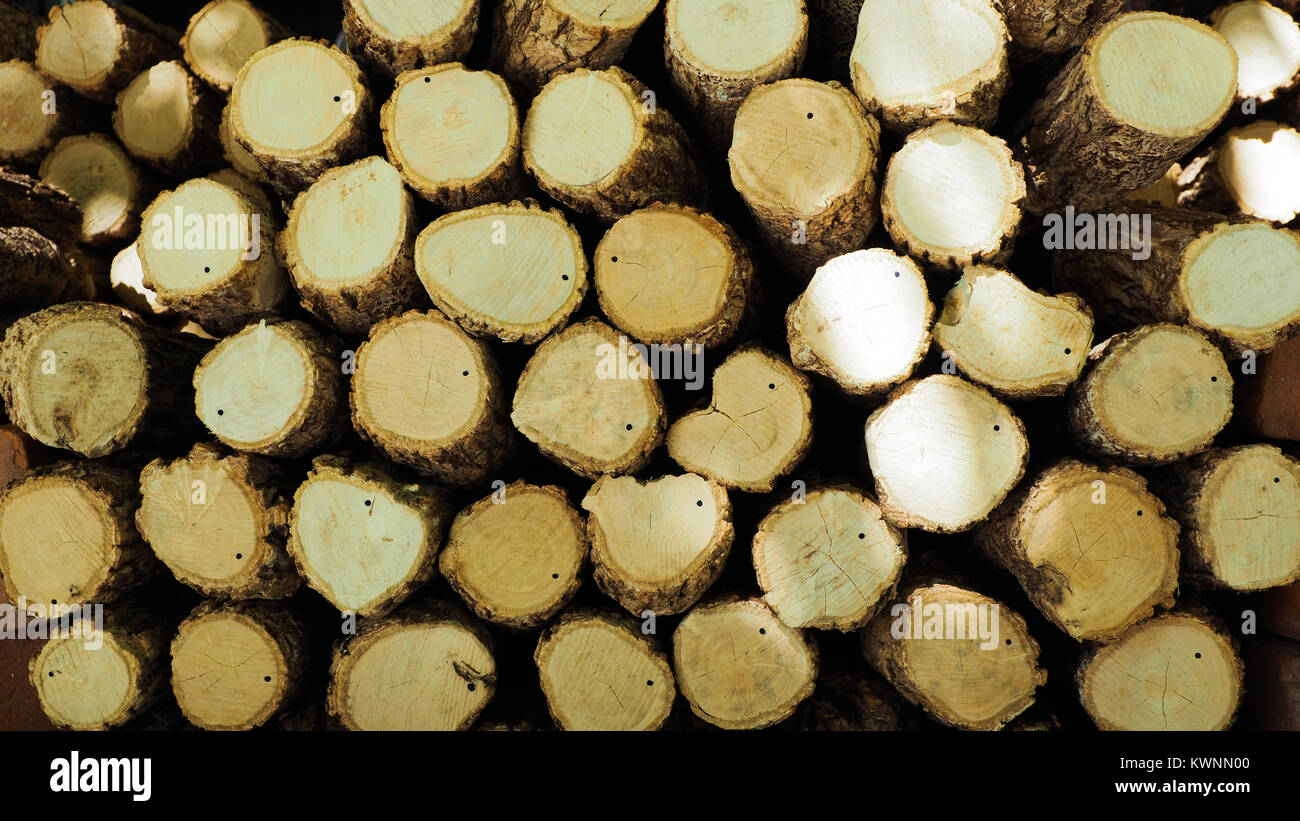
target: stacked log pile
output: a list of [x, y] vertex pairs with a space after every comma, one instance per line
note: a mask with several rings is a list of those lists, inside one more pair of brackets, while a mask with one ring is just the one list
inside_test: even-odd
[[0, 729], [50, 723], [75, 730], [138, 727], [374, 729], [1208, 729], [1300, 726], [1300, 27], [1293, 4], [1147, 2], [1134, 11], [1113, 0], [465, 0], [428, 4], [343, 0], [296, 29], [289, 4], [240, 0], [146, 6], [75, 0], [38, 19], [0, 1], [0, 560], [7, 616], [36, 641], [0, 643]]

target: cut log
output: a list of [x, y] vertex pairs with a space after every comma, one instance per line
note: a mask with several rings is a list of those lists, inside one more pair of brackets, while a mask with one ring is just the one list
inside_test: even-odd
[[862, 732], [883, 732], [909, 729], [901, 700], [888, 685], [868, 673], [853, 671], [832, 674], [819, 679], [815, 692], [800, 708], [799, 730], [815, 732], [843, 731]]
[[384, 616], [430, 578], [435, 570], [434, 560], [451, 517], [445, 491], [431, 485], [402, 481], [380, 463], [355, 463], [338, 456], [319, 456], [294, 496], [288, 548], [308, 584], [342, 612], [368, 617]]
[[1233, 214], [1238, 213], [1270, 221], [1280, 225], [1292, 222], [1300, 212], [1300, 196], [1290, 182], [1300, 171], [1300, 130], [1272, 120], [1257, 120], [1246, 125], [1230, 130], [1205, 154], [1188, 163], [1179, 179], [1179, 205]]
[[715, 370], [712, 380], [713, 394], [707, 406], [683, 415], [670, 427], [666, 439], [669, 456], [685, 469], [730, 488], [753, 492], [768, 492], [803, 459], [812, 443], [813, 430], [811, 388], [808, 378], [776, 354], [753, 343], [728, 356]]
[[66, 256], [64, 251], [54, 242], [33, 229], [25, 227], [0, 227], [0, 302], [7, 311], [33, 310], [62, 300], [82, 298], [80, 291], [84, 286], [84, 275]]
[[105, 730], [119, 727], [149, 711], [167, 691], [168, 641], [173, 623], [162, 622], [134, 608], [105, 608], [101, 625], [85, 620], [73, 625], [71, 631], [47, 642], [30, 664], [30, 680], [48, 717], [59, 726], [75, 730]]
[[461, 60], [471, 47], [478, 27], [479, 0], [440, 0], [436, 2], [414, 4], [379, 0], [343, 0], [343, 29], [350, 53], [365, 69], [391, 78], [403, 71]]
[[807, 48], [808, 18], [803, 0], [752, 0], [743, 4], [725, 0], [668, 0], [665, 6], [665, 54], [672, 83], [687, 102], [714, 148], [725, 149], [730, 145], [737, 108], [756, 86], [793, 77], [800, 72]]
[[502, 0], [493, 17], [490, 63], [506, 78], [530, 95], [562, 73], [580, 69], [607, 69], [621, 61], [639, 27], [658, 5], [658, 0]]
[[1079, 377], [1092, 344], [1093, 321], [1089, 307], [1071, 292], [1053, 296], [1031, 290], [1009, 272], [987, 266], [975, 265], [965, 267], [962, 277], [947, 294], [941, 315], [934, 327], [934, 346], [966, 377], [1007, 399], [1025, 399], [1060, 395]]
[[103, 0], [80, 0], [77, 2], [49, 7], [49, 23], [40, 27], [37, 33], [36, 65], [44, 73], [82, 95], [102, 103], [111, 104], [116, 94], [143, 70], [161, 61], [179, 58], [180, 50], [157, 25], [131, 8], [109, 4]]
[[1242, 696], [1243, 668], [1232, 636], [1205, 617], [1188, 613], [1177, 613], [1144, 621], [1131, 629], [1116, 642], [1092, 650], [1079, 667], [1076, 679], [1082, 705], [1101, 730], [1186, 730], [1215, 731], [1227, 729], [1233, 722]]
[[[31, 63], [22, 59], [0, 63], [0, 161], [18, 167], [36, 167], [55, 144], [68, 135], [96, 130], [105, 122], [105, 113], [101, 108], [48, 79]], [[0, 6], [0, 16], [7, 6]]]
[[1230, 44], [1209, 27], [1195, 21], [1158, 12], [1131, 12], [1116, 17], [1096, 32], [1050, 82], [1045, 93], [1028, 112], [1019, 147], [1025, 156], [1030, 192], [1027, 209], [1039, 214], [1070, 204], [1082, 210], [1100, 209], [1127, 193], [1154, 182], [1219, 124], [1235, 99], [1237, 87], [1237, 57]]
[[193, 396], [189, 378], [208, 342], [127, 319], [118, 307], [86, 302], [74, 302], [53, 306], [18, 320], [9, 328], [0, 347], [0, 392], [10, 419], [39, 442], [94, 458], [122, 449], [142, 430], [159, 440], [188, 433]]
[[505, 200], [518, 193], [523, 178], [519, 111], [504, 80], [489, 71], [472, 71], [457, 63], [447, 63], [399, 74], [395, 90], [381, 109], [380, 120], [386, 154], [408, 184], [420, 197], [446, 209], [462, 209]]
[[734, 133], [728, 156], [732, 184], [744, 199], [764, 243], [781, 264], [797, 276], [806, 280], [826, 259], [861, 248], [877, 220], [877, 169], [880, 153], [878, 124], [847, 89], [837, 83], [820, 83], [805, 79], [788, 79], [759, 87], [747, 96], [736, 114]]
[[870, 497], [848, 485], [816, 488], [802, 498], [783, 502], [774, 507], [760, 523], [753, 541], [753, 563], [764, 599], [780, 619], [790, 627], [832, 629], [845, 632], [863, 627], [897, 586], [907, 555], [907, 535], [884, 520], [879, 507]]
[[23, 7], [8, 2], [0, 3], [0, 61], [17, 60], [31, 61], [34, 57], [37, 43], [36, 33], [41, 22], [40, 18]]
[[561, 488], [516, 482], [502, 488], [461, 511], [452, 522], [447, 542], [438, 560], [439, 571], [476, 615], [487, 621], [513, 629], [529, 629], [540, 626], [567, 605], [581, 586], [580, 573], [587, 561], [588, 547], [583, 517], [571, 506]]
[[[1243, 375], [1238, 381], [1241, 390], [1237, 398], [1241, 408], [1237, 420], [1248, 435], [1273, 439], [1300, 441], [1300, 338], [1295, 338], [1255, 361], [1257, 373]], [[1242, 365], [1243, 369], [1250, 358], [1246, 358]]]
[[965, 730], [999, 730], [1034, 703], [1037, 688], [1046, 682], [1047, 671], [1038, 666], [1039, 648], [1021, 616], [999, 602], [970, 589], [945, 583], [912, 583], [903, 588], [888, 609], [878, 614], [860, 634], [862, 650], [870, 665], [912, 703], [918, 705], [943, 724]]
[[227, 167], [208, 174], [205, 178], [224, 185], [242, 195], [252, 203], [258, 213], [277, 223], [277, 209], [264, 187], [254, 180], [242, 174], [236, 169], [232, 167]]
[[155, 319], [173, 316], [172, 310], [159, 302], [156, 293], [144, 285], [144, 274], [138, 251], [138, 242], [134, 242], [115, 254], [112, 260], [110, 270], [110, 284], [115, 298], [124, 306], [143, 317]]
[[230, 126], [231, 112], [231, 104], [228, 98], [222, 110], [218, 133], [224, 159], [243, 176], [256, 182], [266, 182], [265, 174], [255, 158], [241, 145], [235, 140]]
[[351, 381], [351, 412], [354, 428], [389, 459], [451, 484], [477, 484], [492, 475], [509, 453], [513, 437], [505, 420], [506, 402], [496, 363], [489, 348], [434, 312], [411, 311], [377, 325], [357, 351], [356, 370]]
[[799, 630], [785, 625], [762, 600], [727, 597], [696, 606], [682, 620], [673, 634], [673, 662], [679, 689], [696, 716], [720, 728], [736, 730], [765, 728], [788, 718], [814, 690], [819, 666], [817, 646]]
[[1232, 379], [1222, 355], [1204, 335], [1185, 327], [1161, 324], [1145, 326], [1110, 338], [1090, 352], [1090, 367], [1067, 395], [1067, 416], [1070, 433], [1082, 450], [1099, 457], [1131, 464], [1146, 465], [1172, 462], [1204, 450], [1232, 416]]
[[299, 457], [318, 450], [337, 439], [345, 427], [346, 389], [342, 355], [336, 343], [325, 338], [301, 320], [263, 320], [219, 341], [203, 358], [193, 376], [196, 415], [226, 445], [240, 451], [278, 457]]
[[381, 158], [372, 156], [326, 172], [294, 201], [284, 231], [279, 235], [278, 250], [303, 301], [304, 307], [348, 336], [364, 336], [374, 323], [427, 303], [415, 273], [412, 248], [417, 231], [412, 199], [396, 169]]
[[[1273, 228], [1266, 223], [1172, 208], [1158, 208], [1140, 213], [1118, 213], [1108, 227], [1098, 224], [1098, 232], [1118, 235], [1122, 248], [1065, 251], [1054, 254], [1054, 286], [1080, 293], [1112, 330], [1156, 322], [1188, 324], [1232, 350], [1269, 351], [1300, 330], [1300, 239], [1291, 231]], [[1125, 239], [1126, 223], [1138, 224], [1139, 217], [1146, 226], [1141, 242]]]
[[594, 259], [594, 280], [601, 310], [615, 327], [642, 343], [696, 344], [712, 347], [725, 344], [736, 334], [743, 319], [754, 306], [754, 268], [747, 246], [730, 228], [704, 212], [684, 206], [656, 204], [624, 216], [607, 231], [596, 248]]
[[110, 602], [155, 576], [160, 567], [134, 527], [133, 516], [140, 499], [134, 475], [99, 463], [65, 461], [37, 468], [7, 486], [0, 500], [0, 571], [11, 602], [36, 614], [47, 608]]
[[32, 228], [69, 250], [80, 240], [82, 223], [81, 209], [77, 202], [63, 190], [42, 182], [37, 178], [0, 168], [0, 225]]
[[554, 723], [564, 730], [643, 731], [660, 729], [668, 718], [677, 694], [673, 673], [667, 657], [648, 636], [644, 635], [638, 623], [625, 615], [589, 610], [576, 610], [565, 613], [542, 632], [533, 657]]
[[282, 710], [299, 689], [307, 672], [306, 630], [301, 620], [281, 603], [262, 601], [227, 603], [203, 602], [182, 622], [170, 645], [171, 665], [171, 685], [178, 704], [187, 721], [206, 730], [250, 730], [264, 724]]
[[110, 137], [102, 134], [65, 137], [52, 148], [41, 163], [39, 174], [42, 181], [66, 191], [82, 206], [81, 241], [95, 246], [115, 247], [137, 236], [141, 228], [140, 215], [156, 192], [153, 181], [131, 159], [118, 143]]
[[218, 336], [232, 333], [254, 320], [271, 316], [290, 291], [288, 280], [273, 251], [274, 221], [238, 191], [211, 180], [197, 177], [159, 195], [142, 214], [142, 234], [138, 249], [145, 285], [156, 293], [159, 302]]
[[730, 502], [725, 488], [693, 473], [641, 481], [632, 477], [603, 476], [595, 482], [581, 504], [588, 513], [587, 532], [590, 541], [594, 580], [603, 592], [637, 617], [671, 615], [688, 610], [719, 577], [734, 538]]
[[[24, 476], [36, 467], [48, 463], [54, 454], [38, 443], [16, 426], [11, 424], [0, 425], [0, 492], [8, 484]], [[4, 600], [0, 592], [0, 603]]]
[[850, 73], [857, 96], [889, 129], [906, 131], [946, 119], [991, 128], [1008, 84], [1007, 29], [998, 7], [990, 0], [868, 0], [862, 4], [857, 26], [857, 35], [850, 59]]
[[999, 265], [1009, 256], [1020, 225], [1026, 189], [1023, 168], [1004, 141], [976, 128], [945, 121], [910, 134], [902, 148], [889, 159], [880, 200], [884, 226], [898, 247], [924, 263], [953, 271], [979, 261]]
[[879, 394], [909, 377], [928, 349], [934, 312], [922, 270], [910, 259], [884, 249], [866, 249], [832, 258], [817, 270], [804, 292], [788, 307], [785, 320], [791, 359], [795, 367], [828, 377], [848, 394], [860, 396]]
[[580, 69], [557, 77], [536, 95], [525, 119], [522, 141], [524, 166], [546, 193], [578, 212], [590, 214], [607, 223], [657, 201], [703, 206], [709, 187], [700, 169], [693, 144], [676, 120], [658, 103], [654, 93], [621, 68], [599, 71]]
[[1103, 469], [1072, 460], [1063, 460], [1042, 471], [1012, 495], [976, 533], [976, 540], [989, 557], [1014, 574], [1036, 607], [1055, 625], [1079, 641], [1112, 641], [1140, 620], [1150, 617], [1157, 607], [1172, 608], [1178, 583], [1178, 524], [1166, 515], [1161, 500], [1148, 491], [1145, 479], [1124, 468]]
[[221, 165], [222, 159], [218, 134], [222, 103], [216, 95], [189, 72], [180, 60], [159, 63], [138, 74], [117, 96], [113, 119], [113, 129], [131, 156], [165, 173], [174, 176], [192, 176], [210, 171]]
[[1170, 480], [1159, 487], [1182, 526], [1181, 548], [1187, 577], [1195, 583], [1242, 591], [1259, 590], [1291, 583], [1300, 578], [1300, 463], [1271, 445], [1260, 444], [1214, 449], [1172, 466]]
[[369, 123], [375, 104], [355, 62], [340, 50], [310, 39], [287, 39], [261, 50], [248, 59], [240, 69], [230, 93], [230, 129], [235, 141], [257, 161], [270, 184], [287, 201], [316, 181], [326, 169], [358, 159], [366, 154], [371, 138]]
[[240, 68], [255, 53], [287, 36], [287, 30], [265, 12], [245, 0], [211, 0], [191, 17], [180, 43], [185, 61], [196, 76], [222, 95], [229, 93]]
[[1181, 164], [1175, 162], [1158, 180], [1148, 185], [1130, 192], [1123, 197], [1122, 202], [1152, 203], [1159, 206], [1169, 208], [1176, 207], [1179, 194], [1178, 179], [1181, 175], [1183, 170]]
[[1300, 24], [1287, 12], [1264, 0], [1245, 0], [1218, 7], [1210, 17], [1214, 29], [1228, 41], [1238, 56], [1238, 79], [1237, 100], [1242, 101], [1253, 98], [1258, 103], [1266, 103], [1296, 87], [1300, 80]]
[[173, 460], [156, 459], [146, 465], [140, 476], [141, 505], [134, 518], [138, 532], [177, 579], [213, 599], [281, 599], [298, 591], [301, 581], [285, 548], [290, 506], [284, 490], [285, 476], [269, 461], [241, 454], [229, 454], [211, 443], [196, 444], [187, 456]]
[[415, 273], [436, 306], [473, 335], [534, 344], [564, 325], [583, 300], [588, 286], [588, 264], [581, 238], [559, 210], [548, 210], [531, 201], [493, 204], [447, 214], [429, 224], [414, 242]]
[[388, 619], [369, 623], [335, 650], [328, 696], [328, 711], [350, 730], [464, 730], [470, 727], [494, 695], [497, 675], [490, 636], [482, 626], [454, 610], [441, 606], [410, 607]]
[[1010, 38], [1013, 55], [1028, 61], [1047, 55], [1058, 55], [1081, 46], [1097, 28], [1115, 16], [1126, 5], [1120, 0], [1002, 0], [1002, 10]]
[[515, 428], [551, 459], [582, 476], [594, 479], [602, 474], [635, 473], [647, 463], [664, 438], [666, 412], [663, 398], [649, 363], [604, 323], [591, 319], [575, 323], [540, 343], [520, 376], [513, 399], [511, 418]]
[[1023, 477], [1028, 457], [1028, 444], [1023, 424], [1008, 407], [984, 390], [952, 375], [936, 375], [906, 383], [893, 391], [886, 403], [872, 413], [866, 422], [865, 435], [867, 454], [879, 504], [887, 520], [899, 527], [913, 527], [932, 532], [949, 533], [965, 531], [986, 518]]

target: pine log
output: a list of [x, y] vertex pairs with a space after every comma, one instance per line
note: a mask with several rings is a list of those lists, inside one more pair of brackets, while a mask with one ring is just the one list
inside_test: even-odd
[[144, 274], [138, 251], [138, 242], [133, 242], [114, 255], [110, 268], [110, 284], [115, 299], [130, 310], [143, 317], [154, 319], [175, 316], [173, 311], [159, 302], [156, 293], [144, 285]]
[[670, 76], [676, 89], [686, 100], [714, 148], [725, 149], [730, 145], [736, 110], [756, 86], [796, 76], [801, 70], [807, 48], [808, 20], [804, 0], [752, 0], [743, 4], [726, 0], [667, 0], [664, 10], [665, 20], [664, 50]]
[[819, 667], [818, 647], [799, 630], [785, 625], [762, 600], [725, 597], [695, 606], [679, 624], [673, 635], [673, 662], [679, 689], [696, 716], [722, 729], [741, 730], [766, 728], [789, 717], [814, 690]]
[[351, 55], [367, 70], [391, 78], [406, 70], [461, 60], [472, 46], [478, 26], [479, 0], [446, 0], [424, 3], [395, 3], [390, 0], [343, 0], [343, 29]]
[[33, 229], [25, 227], [0, 227], [0, 303], [6, 311], [33, 310], [62, 300], [79, 298], [84, 282], [83, 274], [66, 256], [63, 250], [51, 240]]
[[1237, 96], [1237, 57], [1224, 37], [1199, 22], [1158, 12], [1131, 12], [1118, 16], [1098, 30], [1068, 61], [1027, 114], [1018, 147], [1025, 156], [1030, 193], [1026, 208], [1039, 214], [1070, 204], [1082, 210], [1101, 208], [1131, 191], [1151, 184], [1218, 125]]
[[295, 199], [284, 231], [279, 235], [278, 250], [303, 301], [304, 307], [348, 336], [364, 336], [376, 322], [427, 304], [413, 266], [413, 242], [418, 232], [411, 195], [403, 186], [398, 171], [380, 157], [374, 156], [323, 173], [319, 180]]
[[850, 72], [856, 93], [870, 111], [892, 130], [907, 131], [947, 119], [988, 129], [994, 122], [1009, 81], [1007, 47], [1008, 32], [998, 6], [991, 0], [865, 0], [860, 11], [855, 42], [850, 58]]
[[1300, 581], [1300, 462], [1271, 445], [1259, 444], [1213, 449], [1172, 466], [1167, 482], [1158, 486], [1182, 527], [1181, 547], [1186, 579], [1195, 583], [1242, 591], [1259, 590]]
[[16, 605], [38, 613], [36, 608], [69, 607], [112, 601], [155, 576], [160, 567], [134, 527], [133, 516], [140, 499], [135, 477], [126, 471], [91, 462], [63, 461], [35, 469], [6, 487], [0, 499], [0, 568], [10, 600]]
[[870, 497], [849, 485], [834, 485], [809, 490], [804, 498], [784, 501], [772, 508], [759, 524], [753, 540], [753, 563], [765, 601], [785, 624], [797, 628], [835, 629], [845, 633], [863, 626], [894, 591], [907, 558], [907, 534], [885, 521], [878, 505]]
[[502, 0], [493, 17], [490, 64], [506, 78], [531, 95], [561, 73], [582, 69], [605, 70], [621, 61], [639, 27], [658, 5], [656, 0]]
[[1023, 424], [1009, 408], [984, 390], [952, 375], [936, 375], [905, 383], [890, 394], [888, 401], [869, 416], [865, 430], [867, 455], [881, 509], [890, 524], [941, 533], [964, 532], [987, 517], [1023, 477], [1028, 458], [1028, 444]]
[[39, 28], [37, 35], [36, 66], [45, 74], [84, 96], [105, 104], [111, 104], [116, 94], [143, 70], [159, 62], [180, 57], [180, 50], [155, 23], [129, 7], [109, 4], [103, 0], [79, 0], [73, 3], [49, 7], [49, 22]]
[[30, 664], [30, 680], [48, 717], [59, 726], [75, 730], [105, 730], [119, 727], [151, 710], [167, 690], [168, 641], [174, 622], [158, 621], [148, 611], [124, 605], [104, 608], [102, 628], [91, 621], [72, 626], [70, 633], [50, 639]]
[[680, 613], [691, 607], [719, 577], [734, 538], [730, 502], [725, 488], [693, 473], [645, 480], [628, 477], [603, 476], [595, 482], [581, 504], [588, 513], [587, 531], [591, 546], [594, 579], [601, 590], [635, 616], [644, 618], [647, 610], [656, 616]]
[[503, 201], [518, 193], [523, 178], [519, 111], [506, 84], [499, 76], [487, 71], [471, 71], [459, 63], [446, 63], [398, 74], [395, 90], [381, 109], [380, 122], [386, 155], [417, 195], [445, 209], [459, 209]]
[[516, 429], [539, 448], [544, 455], [580, 475], [593, 479], [603, 474], [634, 473], [643, 468], [663, 440], [666, 426], [665, 403], [649, 363], [604, 323], [591, 319], [575, 323], [539, 343], [519, 378], [510, 418]]
[[137, 75], [117, 96], [112, 127], [123, 145], [133, 157], [162, 172], [174, 176], [192, 176], [213, 170], [222, 163], [218, 133], [222, 104], [217, 95], [190, 73], [181, 61], [173, 60], [156, 64]]
[[748, 95], [736, 114], [734, 133], [728, 157], [732, 184], [744, 199], [765, 245], [785, 268], [805, 280], [829, 258], [861, 248], [877, 220], [877, 169], [880, 153], [878, 124], [847, 89], [837, 83], [820, 83], [805, 79], [791, 79], [761, 86]]
[[1271, 120], [1260, 119], [1228, 131], [1204, 154], [1189, 162], [1178, 180], [1180, 205], [1231, 214], [1243, 214], [1283, 225], [1293, 222], [1300, 211], [1300, 196], [1291, 182], [1300, 172], [1300, 131], [1288, 125]]
[[1254, 99], [1257, 104], [1267, 103], [1300, 85], [1300, 25], [1291, 14], [1264, 0], [1244, 0], [1220, 6], [1210, 17], [1213, 28], [1228, 41], [1238, 56], [1238, 101]]
[[212, 443], [195, 444], [187, 456], [173, 460], [155, 459], [145, 466], [140, 476], [141, 505], [135, 516], [136, 529], [177, 579], [213, 599], [281, 599], [298, 591], [301, 581], [286, 550], [290, 504], [285, 491], [285, 476], [269, 461], [242, 454], [230, 454]]
[[545, 209], [532, 200], [507, 204], [496, 203], [450, 213], [433, 221], [419, 235], [414, 244], [415, 272], [433, 302], [440, 310], [474, 336], [534, 344], [564, 325], [585, 297], [588, 285], [588, 264], [581, 237], [560, 211]]
[[36, 32], [40, 24], [40, 18], [23, 7], [9, 2], [0, 2], [0, 61], [19, 60], [29, 61], [34, 58], [37, 42]]
[[830, 259], [817, 270], [806, 289], [789, 307], [784, 318], [792, 363], [798, 368], [828, 377], [849, 395], [869, 396], [881, 393], [908, 378], [928, 350], [934, 312], [923, 273], [912, 260], [885, 249], [874, 248], [853, 252]]
[[980, 265], [966, 266], [960, 279], [946, 295], [942, 313], [934, 327], [934, 345], [964, 376], [1007, 399], [1025, 399], [1060, 395], [1079, 377], [1092, 344], [1093, 321], [1087, 304], [1070, 292], [1053, 296], [1032, 290], [1007, 271]]
[[887, 167], [881, 195], [881, 209], [884, 225], [897, 247], [928, 265], [955, 271], [973, 263], [1002, 264], [1010, 254], [1019, 229], [1026, 190], [1023, 168], [1004, 141], [976, 128], [943, 121], [910, 134], [901, 149], [892, 156]]
[[368, 340], [358, 347], [349, 400], [354, 429], [388, 458], [447, 483], [462, 485], [477, 484], [492, 476], [511, 450], [512, 434], [505, 420], [506, 402], [496, 362], [487, 344], [472, 338], [435, 312], [411, 311], [374, 326]]
[[580, 69], [557, 77], [538, 93], [528, 111], [522, 132], [523, 164], [542, 189], [564, 205], [608, 223], [657, 201], [703, 206], [709, 187], [699, 167], [694, 145], [677, 121], [658, 103], [654, 93], [621, 68], [598, 71]]
[[[103, 109], [44, 76], [32, 63], [25, 60], [11, 60], [0, 65], [0, 161], [18, 167], [28, 168], [37, 166], [54, 145], [66, 136], [99, 129], [106, 120]], [[0, 15], [6, 6], [0, 5]], [[0, 21], [0, 32], [5, 26]]]
[[180, 709], [190, 723], [207, 730], [249, 730], [265, 724], [281, 711], [299, 690], [307, 671], [306, 629], [302, 621], [282, 603], [263, 601], [232, 602], [203, 602], [181, 624], [170, 645], [172, 688]]
[[275, 232], [272, 218], [238, 191], [209, 179], [195, 178], [159, 195], [142, 214], [142, 236], [137, 246], [146, 286], [156, 293], [159, 302], [218, 336], [232, 333], [254, 320], [271, 316], [290, 292], [288, 279], [273, 250]]
[[1089, 355], [1090, 367], [1067, 395], [1067, 418], [1071, 436], [1084, 451], [1098, 457], [1138, 465], [1169, 463], [1206, 449], [1232, 416], [1232, 380], [1223, 356], [1202, 333], [1181, 326], [1157, 324], [1116, 335], [1097, 346]]
[[369, 623], [335, 650], [328, 696], [328, 711], [350, 730], [466, 730], [473, 724], [496, 690], [497, 670], [489, 634], [481, 625], [447, 606], [419, 604], [407, 608], [389, 618]]
[[1008, 498], [976, 533], [976, 540], [988, 557], [1014, 574], [1036, 607], [1057, 627], [1079, 641], [1110, 641], [1160, 608], [1172, 607], [1178, 583], [1178, 527], [1158, 497], [1148, 491], [1145, 479], [1124, 468], [1104, 469], [1069, 459], [1058, 462], [1038, 473]]
[[1083, 707], [1101, 730], [1226, 730], [1233, 722], [1242, 697], [1243, 669], [1233, 637], [1208, 617], [1187, 612], [1158, 617], [1138, 624], [1113, 643], [1092, 649], [1080, 664], [1075, 680]]
[[534, 654], [541, 685], [554, 723], [564, 730], [642, 731], [660, 729], [668, 718], [677, 694], [672, 668], [665, 653], [640, 628], [640, 624], [624, 614], [581, 609], [566, 612], [543, 631]]
[[224, 159], [242, 175], [249, 179], [259, 183], [266, 182], [266, 176], [256, 159], [241, 145], [234, 138], [230, 125], [232, 106], [229, 97], [223, 107], [218, 130], [218, 136]]
[[343, 371], [343, 357], [337, 345], [300, 320], [263, 320], [219, 341], [202, 359], [193, 376], [196, 415], [223, 443], [238, 451], [280, 457], [299, 457], [319, 450], [338, 438], [345, 426], [346, 386]]
[[657, 203], [620, 218], [604, 235], [595, 249], [593, 277], [601, 310], [615, 327], [642, 343], [720, 346], [732, 339], [755, 302], [754, 268], [748, 248], [732, 229], [705, 213], [690, 207]]
[[[1237, 381], [1241, 389], [1237, 397], [1241, 407], [1236, 419], [1243, 431], [1252, 436], [1293, 441], [1300, 441], [1300, 338], [1294, 338], [1254, 362], [1255, 373], [1244, 373]], [[1242, 361], [1243, 372], [1250, 359]]]
[[813, 424], [810, 380], [781, 357], [755, 343], [745, 345], [718, 365], [712, 377], [712, 396], [707, 406], [687, 413], [674, 422], [665, 437], [669, 456], [686, 470], [730, 488], [751, 492], [768, 492], [803, 459], [812, 443]]
[[358, 159], [366, 154], [371, 141], [370, 124], [374, 101], [355, 62], [344, 53], [321, 42], [301, 38], [283, 40], [256, 53], [241, 66], [229, 95], [231, 133], [237, 143], [253, 157], [280, 198], [288, 200], [318, 180], [326, 169]]
[[581, 585], [580, 573], [587, 562], [588, 546], [583, 517], [572, 507], [561, 488], [514, 482], [460, 511], [452, 522], [446, 544], [438, 560], [439, 571], [477, 617], [511, 629], [530, 629], [542, 625], [569, 603]]
[[1096, 29], [1119, 13], [1126, 6], [1121, 0], [1002, 0], [1002, 10], [1010, 38], [1013, 55], [1028, 61], [1047, 55], [1057, 55], [1074, 49], [1083, 44]]
[[255, 53], [286, 37], [289, 33], [280, 23], [246, 0], [212, 0], [191, 16], [180, 43], [185, 61], [196, 76], [219, 93], [228, 94], [241, 67]]
[[53, 306], [18, 320], [9, 328], [0, 347], [0, 392], [10, 419], [38, 441], [92, 458], [119, 450], [144, 430], [158, 441], [188, 432], [193, 396], [189, 378], [207, 344], [193, 337], [159, 329], [125, 317], [118, 307], [88, 302], [74, 302]]
[[1035, 703], [1036, 689], [1046, 683], [1047, 671], [1038, 666], [1039, 647], [1019, 614], [997, 601], [972, 590], [950, 584], [917, 582], [906, 585], [892, 601], [890, 607], [876, 616], [860, 634], [861, 646], [868, 663], [910, 702], [921, 707], [941, 723], [964, 730], [998, 730]]
[[155, 182], [134, 162], [114, 139], [102, 134], [63, 137], [46, 155], [40, 166], [39, 175], [42, 180], [65, 191], [82, 206], [81, 240], [88, 244], [103, 247], [116, 247], [138, 235], [141, 227], [140, 215], [156, 192]]
[[[1300, 330], [1300, 236], [1289, 230], [1274, 228], [1261, 221], [1244, 220], [1180, 209], [1158, 208], [1142, 212], [1141, 219], [1151, 218], [1144, 248], [1137, 251], [1113, 249], [1063, 251], [1055, 254], [1054, 285], [1080, 293], [1112, 330], [1156, 322], [1186, 323], [1233, 351], [1273, 349]], [[1136, 223], [1139, 213], [1118, 213], [1119, 223]]]
[[341, 456], [319, 456], [294, 496], [288, 548], [308, 584], [342, 612], [368, 617], [384, 616], [430, 578], [435, 570], [434, 560], [452, 515], [445, 491], [430, 484], [404, 482], [379, 463], [355, 463]]

